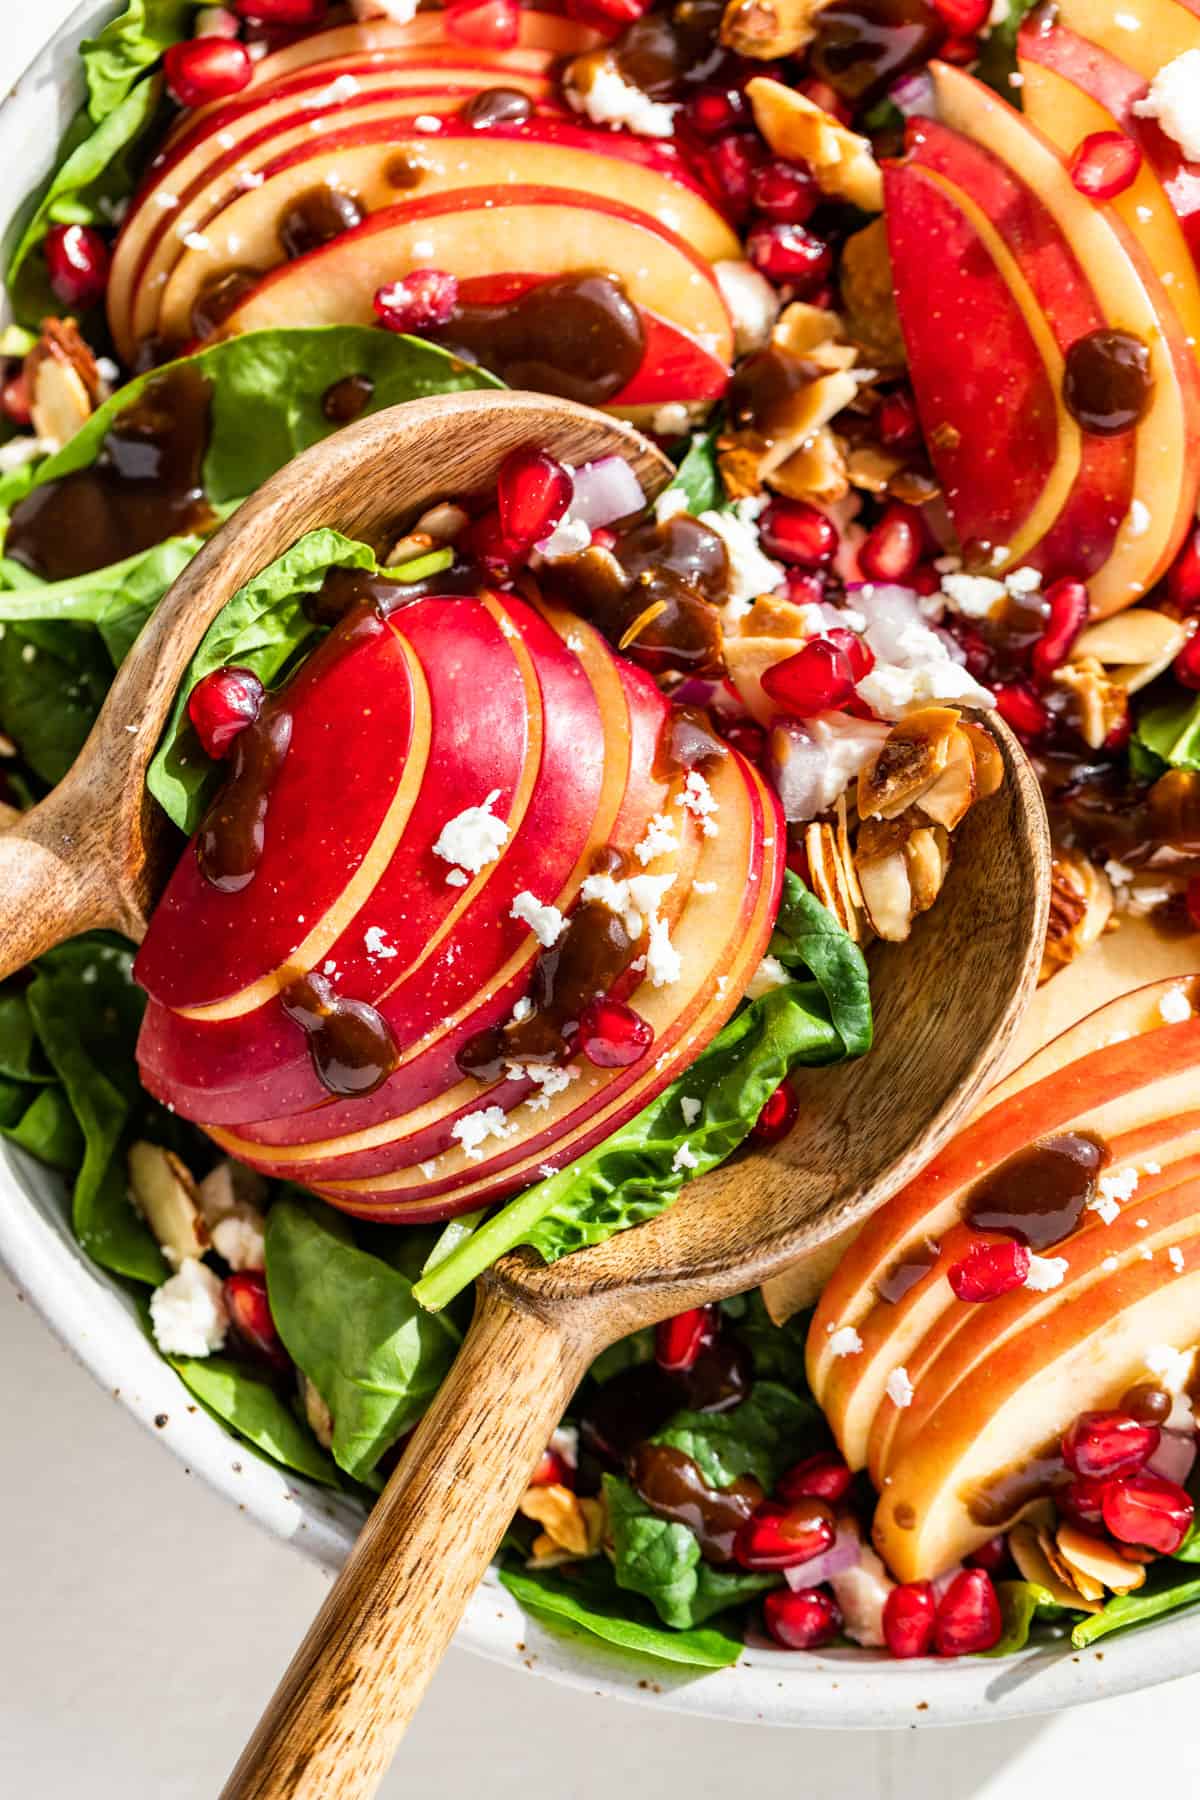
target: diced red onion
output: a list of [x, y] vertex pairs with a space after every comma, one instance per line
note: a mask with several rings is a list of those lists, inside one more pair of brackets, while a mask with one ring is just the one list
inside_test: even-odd
[[1196, 1446], [1194, 1434], [1168, 1430], [1164, 1430], [1154, 1454], [1147, 1460], [1145, 1467], [1149, 1472], [1182, 1486], [1186, 1481], [1196, 1460]]
[[637, 514], [645, 506], [645, 496], [636, 476], [624, 458], [614, 454], [584, 464], [574, 469], [574, 494], [570, 508], [570, 516], [582, 520], [593, 528]]
[[888, 97], [896, 107], [906, 118], [914, 116], [933, 116], [937, 111], [932, 77], [925, 68], [900, 77], [888, 91]]
[[818, 1586], [858, 1566], [862, 1557], [862, 1546], [856, 1525], [848, 1514], [838, 1520], [835, 1540], [829, 1549], [801, 1564], [783, 1571], [787, 1582], [795, 1590]]
[[939, 1602], [958, 1574], [962, 1572], [963, 1566], [962, 1562], [957, 1562], [949, 1569], [934, 1578], [932, 1582], [935, 1596]]

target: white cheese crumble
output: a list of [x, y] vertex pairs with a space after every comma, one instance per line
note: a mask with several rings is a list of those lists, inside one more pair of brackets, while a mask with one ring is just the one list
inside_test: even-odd
[[666, 402], [658, 407], [652, 416], [652, 430], [656, 435], [666, 438], [680, 437], [687, 432], [692, 420], [692, 412], [687, 404], [680, 402]]
[[1134, 1169], [1102, 1173], [1098, 1180], [1096, 1195], [1088, 1203], [1088, 1209], [1094, 1211], [1105, 1225], [1111, 1225], [1120, 1214], [1121, 1204], [1131, 1198], [1139, 1184], [1139, 1172]]
[[1000, 581], [987, 577], [958, 573], [945, 573], [941, 581], [941, 590], [954, 611], [965, 617], [976, 619], [986, 619], [1006, 595], [1005, 585]]
[[735, 354], [740, 358], [765, 348], [780, 309], [780, 296], [770, 282], [749, 262], [738, 260], [724, 260], [713, 265], [713, 271], [733, 325]]
[[914, 1389], [906, 1368], [902, 1364], [893, 1369], [887, 1378], [886, 1389], [887, 1395], [897, 1407], [902, 1409], [911, 1405], [914, 1395]]
[[1194, 1352], [1179, 1350], [1169, 1345], [1162, 1344], [1149, 1347], [1144, 1353], [1143, 1360], [1145, 1368], [1155, 1376], [1164, 1389], [1173, 1394], [1181, 1392], [1188, 1382], [1194, 1358]]
[[702, 1103], [700, 1099], [690, 1096], [681, 1096], [680, 1105], [685, 1125], [690, 1128], [699, 1117], [702, 1111]]
[[926, 625], [912, 620], [898, 626], [889, 623], [883, 640], [875, 622], [868, 625], [866, 637], [878, 660], [873, 670], [857, 684], [857, 692], [882, 718], [896, 720], [915, 707], [938, 701], [958, 701], [985, 709], [994, 706], [993, 696], [970, 675], [964, 665], [954, 660], [944, 639]]
[[213, 1248], [234, 1271], [262, 1271], [265, 1267], [265, 1219], [256, 1209], [245, 1207], [218, 1220], [211, 1228], [210, 1236]]
[[829, 1338], [829, 1353], [837, 1359], [860, 1353], [863, 1347], [861, 1336], [853, 1326], [844, 1326], [832, 1331]]
[[786, 970], [777, 958], [768, 954], [763, 957], [754, 972], [745, 990], [746, 997], [751, 1000], [757, 999], [777, 988], [788, 984], [790, 978]]
[[647, 972], [654, 988], [670, 985], [679, 979], [681, 971], [681, 956], [670, 940], [668, 923], [656, 914], [650, 919], [646, 958]]
[[1181, 1273], [1185, 1266], [1185, 1260], [1182, 1252], [1178, 1246], [1170, 1246], [1167, 1251], [1168, 1259], [1176, 1273]]
[[1029, 1270], [1024, 1282], [1024, 1287], [1036, 1293], [1049, 1292], [1062, 1284], [1069, 1265], [1064, 1257], [1043, 1257], [1031, 1253]]
[[1180, 1023], [1192, 1018], [1192, 1006], [1187, 996], [1181, 988], [1171, 988], [1159, 1001], [1158, 1012], [1165, 1023]]
[[1159, 70], [1143, 99], [1134, 103], [1132, 111], [1138, 116], [1157, 120], [1163, 131], [1177, 143], [1189, 162], [1200, 162], [1200, 49], [1194, 48], [1184, 52]]
[[364, 942], [368, 958], [387, 960], [395, 958], [399, 953], [397, 949], [387, 943], [387, 933], [382, 927], [372, 926], [367, 928], [364, 934]]
[[679, 847], [672, 820], [666, 814], [658, 813], [653, 815], [640, 842], [634, 846], [634, 853], [643, 866], [659, 856], [675, 850]]
[[698, 1159], [686, 1141], [680, 1144], [675, 1153], [672, 1164], [672, 1171], [677, 1172], [698, 1168]]
[[489, 1138], [504, 1139], [514, 1134], [516, 1127], [507, 1123], [503, 1109], [496, 1104], [467, 1114], [455, 1122], [451, 1129], [451, 1136], [460, 1143], [467, 1158], [473, 1161], [481, 1161], [484, 1154], [482, 1146]]
[[472, 874], [478, 873], [485, 865], [495, 860], [508, 837], [508, 824], [492, 815], [491, 809], [499, 799], [501, 790], [493, 789], [481, 804], [468, 807], [447, 821], [433, 847], [434, 854]]
[[585, 113], [596, 125], [624, 126], [638, 135], [661, 138], [672, 137], [678, 104], [656, 102], [641, 89], [625, 81], [614, 63], [604, 60], [590, 63], [590, 80], [585, 93], [570, 85], [565, 88], [567, 100], [574, 110]]
[[566, 1089], [571, 1082], [579, 1078], [580, 1071], [577, 1067], [535, 1063], [508, 1062], [507, 1073], [510, 1079], [529, 1079], [537, 1086], [538, 1092], [528, 1098], [525, 1103], [527, 1110], [536, 1112], [548, 1110], [551, 1098]]
[[580, 888], [581, 899], [600, 903], [619, 916], [631, 938], [640, 938], [648, 919], [651, 926], [664, 894], [675, 882], [675, 874], [643, 875], [620, 879], [608, 874], [596, 874], [586, 877]]
[[538, 553], [547, 560], [552, 561], [573, 557], [589, 547], [592, 536], [592, 527], [582, 518], [571, 514], [569, 510], [558, 523], [550, 534], [537, 545]]
[[515, 1024], [521, 1023], [532, 1016], [534, 1009], [532, 1000], [527, 996], [518, 1000], [514, 1005], [510, 1021]]
[[[552, 904], [542, 904], [530, 890], [524, 890], [514, 898], [509, 916], [527, 925], [542, 946], [547, 949], [556, 942], [565, 928], [566, 921], [562, 912]], [[532, 1003], [526, 1000], [517, 1003], [529, 1009], [525, 1016], [532, 1011]], [[514, 1008], [514, 1020], [518, 1016]]]
[[698, 519], [723, 539], [729, 559], [729, 598], [723, 610], [727, 622], [735, 623], [751, 611], [754, 600], [777, 590], [785, 580], [782, 566], [764, 554], [760, 546], [756, 520], [763, 507], [757, 499], [737, 501], [731, 509], [702, 511]]
[[709, 783], [700, 772], [693, 770], [687, 774], [683, 791], [676, 798], [676, 804], [688, 812], [700, 822], [703, 836], [710, 837], [717, 835], [718, 827], [714, 818], [720, 807], [712, 794]]
[[446, 884], [457, 887], [465, 887], [468, 883], [469, 877], [462, 868], [451, 868], [446, 877]]
[[185, 1258], [176, 1272], [155, 1290], [150, 1299], [151, 1320], [154, 1336], [160, 1350], [167, 1355], [203, 1357], [223, 1347], [228, 1329], [228, 1316], [220, 1280], [213, 1270], [196, 1258]]

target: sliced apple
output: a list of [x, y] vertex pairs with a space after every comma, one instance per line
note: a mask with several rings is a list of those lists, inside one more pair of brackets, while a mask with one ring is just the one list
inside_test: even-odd
[[1089, 41], [1138, 72], [1148, 84], [1160, 69], [1188, 50], [1200, 47], [1200, 9], [1189, 0], [1133, 0], [1116, 8], [1106, 0], [1063, 0], [1055, 6], [1055, 22]]
[[[601, 268], [621, 276], [631, 301], [685, 331], [711, 357], [729, 366], [734, 341], [730, 316], [710, 266], [688, 246], [644, 216], [608, 200], [577, 198], [558, 191], [514, 187], [505, 191], [503, 205], [495, 205], [490, 190], [471, 190], [386, 209], [323, 248], [266, 275], [225, 319], [222, 335], [282, 325], [373, 322], [373, 293], [415, 267], [435, 267], [470, 276], [497, 275], [512, 271], [549, 276]], [[186, 336], [190, 329], [191, 296], [174, 305], [169, 292], [160, 323], [165, 336]]]

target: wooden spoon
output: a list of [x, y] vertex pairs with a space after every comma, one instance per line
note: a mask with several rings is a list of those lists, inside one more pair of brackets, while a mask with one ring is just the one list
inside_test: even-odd
[[[934, 911], [918, 920], [908, 944], [879, 946], [872, 956], [877, 1045], [867, 1058], [803, 1077], [801, 1114], [789, 1139], [692, 1183], [661, 1218], [546, 1268], [529, 1252], [507, 1256], [481, 1280], [470, 1334], [224, 1790], [227, 1800], [344, 1800], [373, 1793], [578, 1381], [595, 1355], [626, 1332], [750, 1287], [820, 1248], [880, 1203], [933, 1155], [965, 1114], [1002, 1056], [1035, 983], [1049, 902], [1049, 842], [1039, 786], [1012, 737], [993, 723], [1007, 770], [1002, 790], [973, 809], [957, 834], [955, 865]], [[483, 393], [410, 403], [353, 426], [301, 456], [238, 511], [185, 571], [138, 640], [73, 771], [49, 799], [0, 837], [0, 974], [81, 929], [104, 924], [140, 938], [171, 845], [143, 791], [143, 778], [180, 678], [203, 631], [233, 591], [309, 529], [324, 523], [381, 545], [421, 507], [447, 494], [488, 488], [507, 449], [532, 441], [575, 463], [615, 449], [628, 457], [650, 495], [669, 479], [669, 464], [633, 431], [604, 416], [537, 395]]]

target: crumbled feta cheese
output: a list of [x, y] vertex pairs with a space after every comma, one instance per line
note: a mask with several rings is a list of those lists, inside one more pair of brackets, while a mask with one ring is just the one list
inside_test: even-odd
[[364, 936], [364, 942], [368, 957], [380, 960], [394, 959], [399, 953], [397, 949], [386, 942], [387, 934], [383, 928], [376, 926], [367, 927]]
[[1165, 1023], [1180, 1023], [1192, 1018], [1192, 1006], [1187, 996], [1181, 988], [1171, 988], [1160, 1000], [1158, 1010], [1161, 1017]]
[[702, 1111], [702, 1103], [700, 1099], [690, 1096], [681, 1096], [680, 1103], [682, 1115], [686, 1126], [691, 1127], [699, 1117]]
[[679, 979], [682, 964], [680, 955], [670, 940], [668, 923], [656, 914], [650, 921], [646, 956], [647, 972], [654, 987], [670, 985]]
[[1163, 1344], [1149, 1347], [1144, 1353], [1143, 1359], [1145, 1368], [1155, 1376], [1164, 1389], [1173, 1394], [1181, 1392], [1186, 1386], [1190, 1376], [1194, 1357], [1194, 1351], [1181, 1351], [1169, 1345]]
[[248, 1270], [261, 1271], [265, 1266], [265, 1251], [264, 1218], [248, 1207], [221, 1218], [212, 1226], [210, 1235], [213, 1249], [236, 1272]]
[[590, 546], [593, 528], [583, 519], [572, 514], [568, 511], [548, 536], [540, 541], [536, 547], [540, 555], [550, 562], [575, 556]]
[[196, 1258], [185, 1258], [177, 1271], [156, 1289], [150, 1299], [151, 1322], [157, 1346], [166, 1355], [203, 1357], [223, 1347], [228, 1329], [228, 1317], [221, 1282], [215, 1272]]
[[1200, 49], [1194, 48], [1186, 51], [1158, 70], [1144, 98], [1134, 103], [1132, 111], [1138, 116], [1157, 120], [1162, 130], [1179, 145], [1187, 162], [1200, 162]]
[[954, 611], [965, 617], [976, 619], [986, 619], [1006, 596], [1006, 584], [991, 578], [960, 573], [947, 573], [942, 576], [941, 590]]
[[964, 665], [954, 660], [944, 639], [922, 622], [912, 621], [900, 624], [890, 623], [882, 636], [876, 623], [869, 623], [866, 638], [877, 658], [874, 669], [856, 685], [858, 693], [883, 719], [899, 719], [910, 709], [937, 701], [958, 701], [982, 708], [991, 708], [994, 704], [991, 693], [972, 678]]
[[1015, 597], [1026, 597], [1038, 592], [1042, 584], [1042, 577], [1039, 571], [1025, 565], [1009, 572], [1004, 578], [1004, 585], [1008, 594]]
[[580, 888], [581, 900], [598, 902], [620, 916], [630, 937], [640, 937], [649, 917], [651, 924], [665, 892], [673, 885], [676, 876], [672, 874], [658, 876], [642, 875], [620, 880], [609, 874], [597, 874], [586, 877]]
[[641, 841], [634, 846], [634, 853], [643, 866], [659, 856], [670, 852], [678, 848], [678, 840], [675, 834], [672, 820], [666, 814], [658, 813], [652, 817]]
[[532, 1016], [534, 1009], [532, 1000], [527, 996], [518, 1000], [514, 1005], [510, 1021], [515, 1024], [520, 1024]]
[[742, 501], [733, 508], [703, 511], [699, 516], [700, 521], [723, 539], [729, 559], [729, 599], [724, 609], [727, 620], [733, 624], [750, 611], [754, 600], [779, 589], [785, 577], [782, 566], [765, 555], [760, 546], [753, 510]]
[[580, 1070], [575, 1066], [533, 1063], [508, 1062], [507, 1073], [510, 1079], [530, 1079], [539, 1090], [525, 1101], [527, 1110], [537, 1112], [547, 1110], [552, 1097], [566, 1089], [572, 1081], [579, 1079]]
[[1097, 1182], [1097, 1193], [1088, 1204], [1088, 1209], [1094, 1211], [1105, 1225], [1111, 1225], [1119, 1215], [1121, 1204], [1131, 1198], [1138, 1186], [1140, 1173], [1135, 1169], [1130, 1169], [1102, 1173]]
[[468, 807], [447, 821], [433, 847], [434, 854], [466, 871], [474, 874], [496, 859], [508, 836], [508, 824], [492, 815], [491, 809], [500, 797], [500, 789], [493, 789], [481, 804]]
[[853, 1326], [844, 1326], [830, 1332], [829, 1345], [830, 1354], [837, 1359], [860, 1353], [863, 1347], [863, 1342], [860, 1335]]
[[777, 988], [788, 984], [790, 978], [786, 970], [776, 957], [766, 954], [759, 963], [747, 985], [745, 992], [748, 999], [755, 1000]]
[[887, 1378], [886, 1389], [887, 1395], [897, 1407], [902, 1409], [911, 1405], [914, 1395], [914, 1389], [905, 1366], [901, 1365], [893, 1369]]
[[698, 1167], [698, 1159], [685, 1140], [677, 1149], [674, 1155], [672, 1166], [674, 1172], [694, 1169]]
[[1181, 1273], [1185, 1265], [1184, 1255], [1178, 1246], [1170, 1246], [1167, 1251], [1168, 1259], [1176, 1273]]
[[714, 818], [720, 807], [712, 794], [709, 783], [701, 773], [692, 769], [687, 775], [682, 793], [676, 797], [676, 803], [700, 821], [702, 833], [705, 837], [714, 837], [719, 830]]
[[596, 125], [624, 126], [638, 135], [661, 138], [672, 137], [678, 104], [656, 102], [641, 89], [626, 82], [613, 61], [602, 60], [590, 62], [588, 87], [584, 92], [569, 84], [565, 90], [567, 99], [574, 110], [585, 113]]
[[548, 1447], [572, 1470], [578, 1466], [579, 1432], [577, 1427], [566, 1425], [560, 1425], [553, 1432]]
[[740, 260], [724, 260], [713, 265], [713, 271], [733, 324], [735, 353], [738, 358], [752, 354], [766, 347], [780, 309], [780, 294], [766, 278], [748, 262]]
[[692, 892], [702, 896], [711, 895], [717, 893], [719, 884], [714, 881], [697, 881], [692, 884]]
[[1028, 1289], [1037, 1293], [1051, 1291], [1062, 1284], [1069, 1265], [1064, 1257], [1043, 1257], [1031, 1253], [1029, 1270], [1023, 1285]]
[[667, 402], [657, 408], [652, 419], [652, 429], [657, 436], [671, 438], [682, 436], [688, 431], [692, 417], [691, 409], [687, 404], [680, 402]]
[[689, 504], [687, 494], [681, 486], [673, 484], [662, 491], [656, 499], [654, 508], [656, 524], [664, 524], [674, 517], [687, 513]]
[[462, 868], [452, 868], [446, 875], [446, 884], [457, 887], [465, 887], [468, 883], [469, 877]]
[[[556, 942], [565, 928], [566, 921], [562, 912], [552, 904], [542, 904], [530, 890], [524, 890], [514, 898], [509, 916], [526, 924], [544, 948], [549, 948]], [[526, 1000], [517, 1004], [527, 1006], [532, 1012], [532, 1003]]]
[[467, 1114], [455, 1122], [451, 1129], [451, 1136], [460, 1143], [468, 1159], [475, 1161], [481, 1160], [484, 1154], [481, 1146], [490, 1138], [504, 1139], [514, 1134], [516, 1127], [507, 1123], [503, 1109], [497, 1104]]

